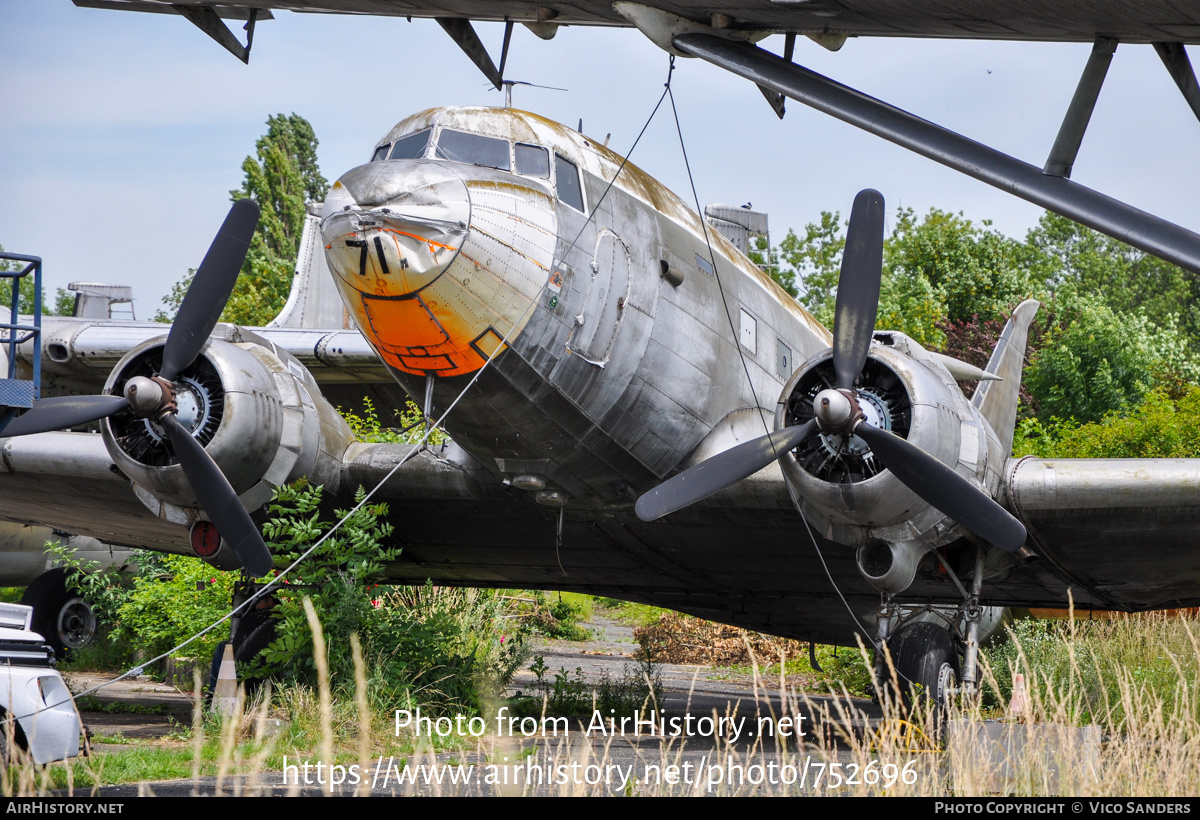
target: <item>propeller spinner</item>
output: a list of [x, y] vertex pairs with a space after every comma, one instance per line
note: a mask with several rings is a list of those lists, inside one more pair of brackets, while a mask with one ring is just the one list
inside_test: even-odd
[[838, 286], [833, 334], [833, 360], [836, 387], [823, 390], [813, 399], [814, 418], [801, 425], [791, 426], [727, 450], [671, 478], [638, 499], [635, 509], [642, 521], [651, 521], [703, 499], [755, 473], [817, 433], [859, 437], [869, 446], [881, 463], [921, 499], [972, 532], [1005, 551], [1014, 552], [1024, 544], [1026, 532], [1022, 524], [987, 495], [948, 466], [906, 440], [865, 420], [855, 385], [866, 364], [877, 314], [882, 272], [884, 202], [881, 193], [868, 189], [856, 195], [850, 218]]
[[249, 198], [235, 201], [197, 271], [166, 339], [161, 370], [154, 378], [135, 377], [126, 384], [124, 397], [107, 395], [50, 398], [37, 401], [31, 409], [0, 430], [0, 436], [9, 437], [65, 429], [102, 419], [126, 409], [157, 422], [174, 446], [175, 455], [200, 504], [250, 574], [260, 578], [272, 568], [272, 558], [258, 530], [218, 466], [178, 420], [174, 380], [195, 361], [214, 328], [232, 292], [261, 213], [258, 204]]

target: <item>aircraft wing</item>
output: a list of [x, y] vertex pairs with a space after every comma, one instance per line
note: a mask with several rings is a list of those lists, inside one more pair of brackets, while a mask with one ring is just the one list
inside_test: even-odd
[[[935, 4], [913, 0], [817, 0], [801, 3], [774, 3], [767, 0], [731, 0], [705, 6], [702, 14], [695, 5], [675, 0], [656, 0], [654, 7], [689, 19], [720, 15], [736, 28], [818, 34], [830, 32], [852, 36], [921, 37], [1092, 42], [1099, 33], [1126, 42], [1200, 42], [1200, 9], [1186, 4], [1157, 0], [1135, 3], [1096, 3], [1089, 0], [1050, 0], [980, 3], [975, 0], [948, 0]], [[513, 21], [538, 25], [590, 25], [629, 26], [628, 22], [613, 10], [611, 0], [584, 0], [540, 6], [503, 0], [437, 0], [419, 3], [397, 0], [269, 0], [252, 4], [192, 2], [170, 3], [151, 0], [74, 0], [76, 6], [171, 13], [181, 6], [213, 9], [212, 15], [245, 21], [251, 9], [493, 21]]]
[[[359, 331], [353, 328], [272, 327], [248, 329], [221, 323], [214, 332], [213, 339], [236, 344], [256, 343], [289, 356], [305, 368], [320, 387], [323, 395], [335, 406], [359, 408], [364, 397], [369, 397], [377, 408], [405, 406], [406, 397]], [[45, 317], [43, 321], [44, 336], [42, 358], [45, 395], [94, 394], [101, 392], [109, 375], [122, 357], [136, 346], [165, 335], [170, 326], [154, 322], [118, 321], [64, 317]], [[32, 342], [26, 342], [17, 354], [23, 364], [32, 365]]]
[[[724, 492], [653, 523], [640, 522], [630, 508], [572, 508], [561, 512], [536, 504], [451, 443], [414, 453], [411, 445], [353, 443], [341, 458], [338, 495], [343, 505], [355, 488], [381, 485], [375, 498], [386, 502], [403, 553], [387, 570], [395, 582], [573, 590], [647, 602], [762, 631], [824, 641], [844, 641], [858, 626], [847, 611], [869, 612], [879, 599], [857, 570], [853, 550], [809, 532], [793, 507], [782, 475], [775, 464]], [[1028, 528], [1037, 561], [998, 561], [987, 568], [984, 604], [1028, 607], [1066, 607], [1131, 610], [1200, 605], [1194, 580], [1200, 573], [1200, 554], [1194, 534], [1200, 521], [1200, 460], [1014, 460], [1008, 486], [1011, 505]], [[150, 511], [127, 478], [117, 472], [99, 434], [47, 433], [3, 440], [0, 446], [0, 520], [46, 526], [119, 544], [187, 553], [186, 523]], [[906, 598], [954, 605], [959, 595], [931, 555]], [[965, 573], [974, 550], [965, 541], [943, 548], [951, 564]]]

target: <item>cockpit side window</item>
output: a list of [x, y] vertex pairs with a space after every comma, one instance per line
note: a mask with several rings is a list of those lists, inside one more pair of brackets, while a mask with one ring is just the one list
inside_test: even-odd
[[379, 161], [384, 159], [387, 157], [389, 148], [392, 147], [390, 143], [378, 147], [375, 151], [372, 157], [371, 162]]
[[569, 160], [555, 153], [555, 170], [557, 185], [557, 194], [560, 201], [581, 212], [585, 212], [581, 185], [576, 165]]
[[521, 175], [549, 179], [550, 173], [548, 152], [546, 148], [540, 146], [518, 143], [515, 147], [515, 156], [516, 172]]
[[444, 129], [439, 134], [435, 155], [438, 158], [500, 169], [507, 171], [511, 170], [510, 151], [510, 144], [505, 140], [468, 133]]
[[393, 160], [402, 159], [414, 159], [423, 157], [429, 141], [431, 129], [426, 130], [400, 138], [395, 143], [388, 158]]

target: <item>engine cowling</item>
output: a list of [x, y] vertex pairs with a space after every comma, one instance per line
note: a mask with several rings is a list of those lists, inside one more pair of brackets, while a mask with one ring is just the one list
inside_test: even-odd
[[[853, 547], [875, 544], [908, 545], [902, 548], [918, 555], [959, 538], [962, 530], [943, 513], [926, 503], [882, 466], [862, 439], [819, 434], [805, 441], [780, 461], [786, 479], [798, 493], [805, 516], [826, 538]], [[992, 429], [965, 397], [945, 367], [915, 341], [900, 332], [876, 332], [859, 382], [858, 397], [868, 422], [902, 437], [949, 466], [991, 496], [1000, 484], [1003, 453]], [[804, 423], [814, 416], [812, 404], [817, 393], [835, 385], [831, 350], [805, 361], [785, 386], [776, 410], [776, 429]], [[875, 561], [886, 586], [897, 586], [891, 569]]]
[[[322, 396], [312, 376], [294, 357], [247, 333], [241, 344], [211, 339], [193, 363], [178, 375], [176, 395], [179, 423], [200, 442], [224, 474], [247, 510], [254, 511], [268, 501], [276, 487], [304, 477], [337, 493], [342, 454], [353, 438], [348, 426]], [[104, 441], [116, 467], [131, 480], [138, 498], [159, 517], [188, 527], [205, 517], [161, 427], [150, 419], [127, 412], [116, 414], [100, 423]], [[164, 338], [146, 341], [125, 355], [108, 377], [104, 392], [121, 395], [127, 381], [136, 376], [152, 376], [161, 368]]]

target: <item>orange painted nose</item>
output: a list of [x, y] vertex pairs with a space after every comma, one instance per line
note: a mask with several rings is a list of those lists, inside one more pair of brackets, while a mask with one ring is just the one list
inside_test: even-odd
[[477, 371], [489, 357], [500, 354], [528, 320], [533, 303], [547, 281], [556, 241], [555, 205], [545, 188], [534, 182], [459, 163], [413, 160], [375, 162], [353, 169], [335, 183], [326, 200], [321, 227], [326, 256], [344, 301], [359, 327], [381, 358], [395, 369], [416, 375], [459, 376]]

